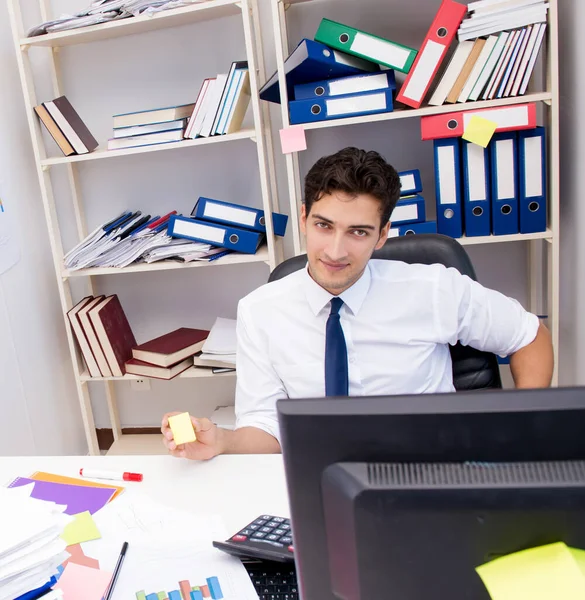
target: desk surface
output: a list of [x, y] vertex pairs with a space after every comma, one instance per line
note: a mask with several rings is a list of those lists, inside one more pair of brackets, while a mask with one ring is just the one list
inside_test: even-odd
[[[144, 476], [144, 481], [140, 483], [111, 482], [117, 485], [125, 485], [128, 490], [137, 490], [164, 504], [201, 514], [217, 514], [221, 516], [230, 535], [263, 513], [289, 517], [289, 511], [283, 464], [281, 455], [235, 455], [217, 457], [211, 461], [201, 462], [189, 461], [168, 456], [76, 456], [54, 457], [0, 457], [0, 485], [5, 485], [15, 477], [20, 476], [26, 477], [36, 471], [45, 471], [78, 478], [80, 468], [89, 467], [122, 471], [141, 472]], [[107, 480], [96, 480], [105, 484]]]

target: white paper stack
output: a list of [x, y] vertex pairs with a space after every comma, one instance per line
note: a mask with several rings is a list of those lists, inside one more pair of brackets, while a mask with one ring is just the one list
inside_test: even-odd
[[194, 357], [194, 364], [197, 366], [222, 367], [235, 367], [236, 363], [236, 320], [218, 317], [210, 331], [210, 333], [202, 348], [202, 352]]
[[0, 580], [0, 600], [11, 600], [45, 585], [52, 577], [58, 573], [57, 568], [70, 556], [66, 549], [66, 544], [60, 537], [68, 523], [72, 521], [72, 517], [62, 514], [66, 507], [49, 502], [33, 499], [28, 496], [31, 490], [24, 488], [8, 489], [0, 488]]

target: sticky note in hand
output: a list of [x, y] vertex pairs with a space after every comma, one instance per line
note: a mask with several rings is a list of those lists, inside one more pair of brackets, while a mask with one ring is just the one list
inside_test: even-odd
[[173, 434], [174, 442], [178, 445], [196, 441], [196, 436], [190, 416], [188, 412], [186, 412], [169, 417], [169, 426]]
[[477, 144], [485, 148], [489, 143], [497, 128], [497, 123], [476, 115], [472, 115], [465, 128], [462, 138], [467, 141]]

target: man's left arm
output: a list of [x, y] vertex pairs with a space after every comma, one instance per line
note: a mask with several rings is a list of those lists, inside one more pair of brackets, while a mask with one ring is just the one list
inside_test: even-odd
[[554, 364], [554, 356], [550, 331], [541, 323], [537, 332], [536, 338], [529, 344], [513, 354], [510, 359], [510, 365], [512, 374], [516, 388], [541, 388], [550, 386], [552, 379]]

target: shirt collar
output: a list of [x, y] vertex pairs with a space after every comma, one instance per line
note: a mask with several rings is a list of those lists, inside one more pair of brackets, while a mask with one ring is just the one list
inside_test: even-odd
[[[371, 272], [369, 262], [360, 278], [351, 287], [344, 291], [339, 296], [351, 312], [356, 315], [359, 311], [369, 290], [371, 281]], [[316, 316], [323, 310], [334, 296], [327, 291], [312, 279], [308, 271], [308, 263], [305, 268], [304, 283], [304, 287], [307, 300], [311, 309]]]

